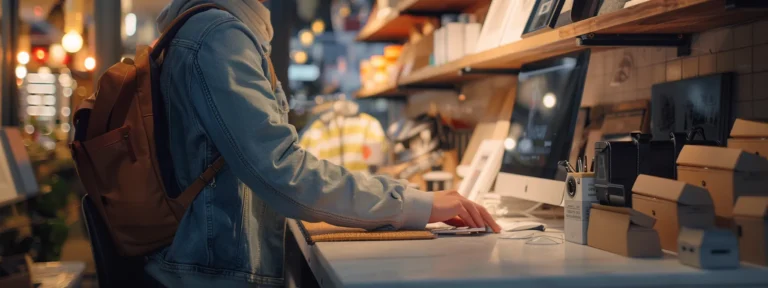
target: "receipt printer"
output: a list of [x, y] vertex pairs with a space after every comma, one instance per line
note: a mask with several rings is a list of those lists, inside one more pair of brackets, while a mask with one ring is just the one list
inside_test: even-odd
[[594, 173], [569, 173], [566, 178], [566, 182], [564, 194], [565, 204], [565, 239], [570, 242], [585, 245], [587, 244], [587, 236], [589, 217], [589, 212], [593, 203], [598, 203], [594, 185]]

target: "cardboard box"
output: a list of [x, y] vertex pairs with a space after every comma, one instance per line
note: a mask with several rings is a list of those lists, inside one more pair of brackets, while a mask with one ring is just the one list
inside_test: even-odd
[[732, 231], [721, 229], [709, 229], [709, 230], [689, 228], [683, 228], [680, 233], [679, 242], [678, 259], [683, 264], [704, 269], [722, 269], [735, 268], [739, 267], [739, 251], [738, 242]]
[[734, 208], [734, 218], [737, 228], [737, 235], [739, 239], [740, 253], [740, 259], [743, 261], [764, 266], [768, 265], [768, 197], [752, 197], [748, 196], [739, 198]]
[[709, 193], [706, 189], [679, 181], [647, 175], [639, 175], [633, 187], [633, 195], [632, 208], [646, 215], [650, 215], [656, 219], [654, 228], [659, 234], [662, 248], [671, 251], [677, 251], [678, 235], [680, 227], [701, 228], [709, 228], [714, 226], [715, 222], [714, 207]]
[[736, 120], [730, 134], [731, 139], [728, 139], [728, 148], [741, 149], [747, 152], [756, 154], [763, 157], [768, 158], [768, 123], [759, 122], [740, 119], [736, 119]]
[[728, 228], [733, 215], [733, 207], [737, 198], [741, 196], [768, 196], [768, 159], [737, 149], [707, 146], [685, 145], [677, 159], [678, 171], [678, 180], [708, 189], [713, 200], [718, 226]]
[[589, 246], [617, 254], [629, 257], [661, 257], [662, 254], [659, 237], [657, 231], [652, 228], [655, 222], [654, 218], [629, 208], [606, 206], [598, 204], [593, 204], [590, 211], [587, 242]]

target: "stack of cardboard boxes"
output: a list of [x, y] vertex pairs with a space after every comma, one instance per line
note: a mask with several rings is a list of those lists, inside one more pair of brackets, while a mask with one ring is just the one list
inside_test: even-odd
[[689, 145], [685, 146], [677, 158], [677, 180], [668, 179], [640, 174], [633, 187], [633, 209], [593, 205], [589, 220], [587, 245], [630, 257], [656, 257], [661, 255], [661, 249], [677, 252], [682, 263], [701, 268], [730, 268], [738, 266], [738, 260], [768, 266], [768, 157], [768, 124], [738, 119], [733, 127], [727, 148]]
[[746, 197], [740, 197], [734, 209], [734, 216], [736, 227], [737, 235], [739, 239], [740, 255], [741, 260], [747, 262], [764, 266], [768, 265], [768, 197], [744, 196]]
[[678, 180], [692, 185], [696, 185], [707, 189], [713, 199], [717, 223], [718, 227], [731, 229], [733, 225], [733, 208], [736, 201], [740, 196], [768, 196], [768, 159], [738, 149], [717, 147], [688, 145], [684, 147], [677, 159], [678, 169]]
[[699, 228], [707, 229], [714, 226], [715, 218], [712, 200], [707, 189], [673, 180], [646, 175], [639, 175], [633, 187], [633, 209], [645, 214], [650, 215], [657, 220], [653, 228], [659, 233], [662, 248], [671, 251], [677, 251], [677, 241], [680, 227]]

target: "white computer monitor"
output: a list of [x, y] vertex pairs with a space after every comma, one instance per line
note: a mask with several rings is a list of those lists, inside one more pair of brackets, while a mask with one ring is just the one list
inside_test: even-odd
[[557, 162], [569, 159], [570, 152], [584, 85], [589, 57], [589, 50], [529, 64], [523, 66], [518, 76], [518, 89], [512, 116], [509, 135], [504, 141], [504, 154], [494, 190], [498, 194], [547, 204], [563, 206], [563, 195], [566, 172], [558, 167]]

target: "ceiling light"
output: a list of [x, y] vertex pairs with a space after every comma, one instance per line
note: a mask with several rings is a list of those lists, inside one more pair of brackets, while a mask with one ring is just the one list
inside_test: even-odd
[[125, 18], [124, 22], [126, 35], [130, 37], [131, 36], [135, 35], [135, 34], [137, 30], [137, 18], [135, 14], [133, 13], [128, 13], [125, 17]]
[[81, 50], [83, 46], [83, 39], [81, 35], [76, 31], [73, 30], [64, 35], [62, 39], [62, 45], [65, 51], [71, 53], [75, 53]]
[[17, 66], [15, 70], [15, 74], [18, 79], [23, 79], [27, 76], [27, 72], [28, 72], [25, 66]]
[[87, 57], [84, 61], [84, 68], [85, 66], [86, 70], [91, 71], [95, 69], [96, 63], [95, 59], [92, 57]]
[[24, 65], [28, 64], [30, 60], [30, 56], [28, 52], [22, 51], [17, 54], [17, 60], [19, 64]]

